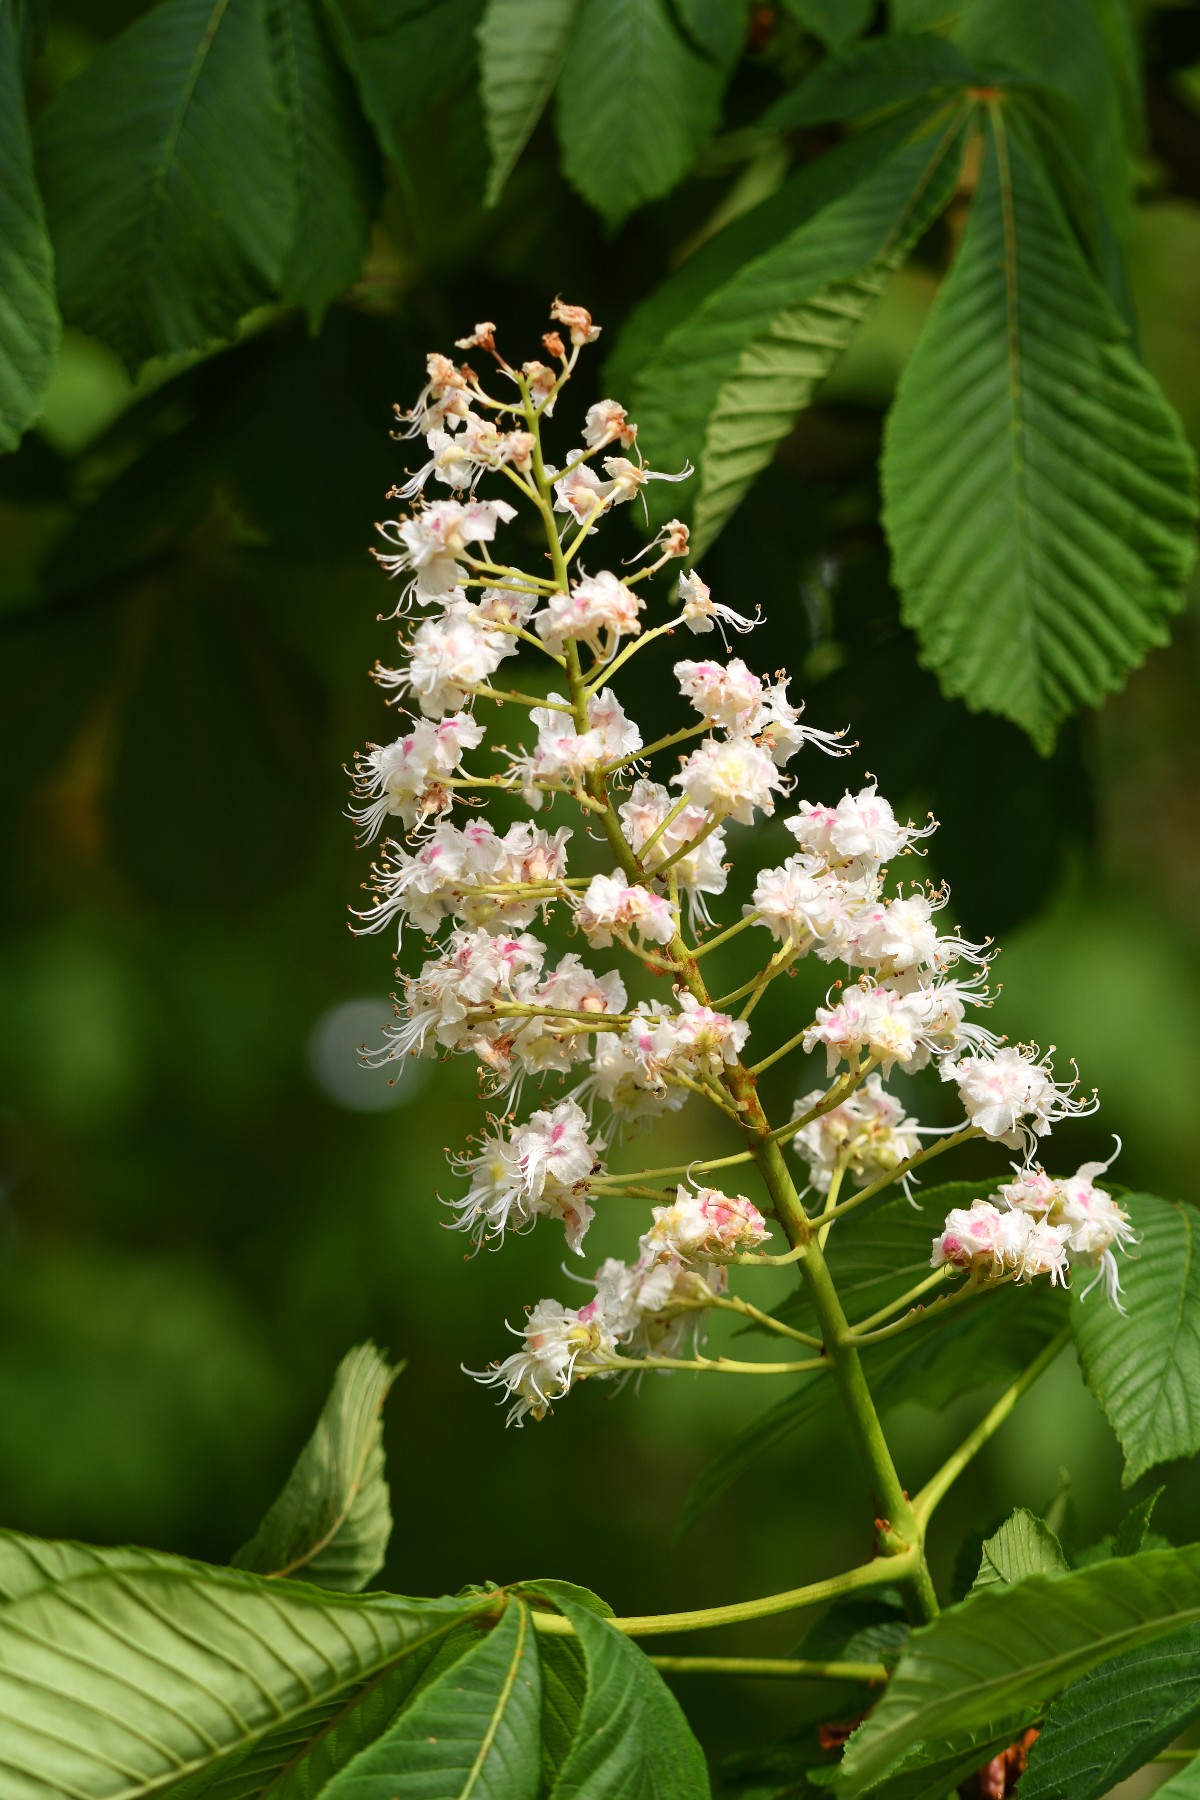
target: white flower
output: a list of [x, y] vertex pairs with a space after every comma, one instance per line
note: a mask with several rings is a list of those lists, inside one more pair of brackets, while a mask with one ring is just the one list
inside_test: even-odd
[[[406, 918], [417, 928], [433, 934], [447, 916], [492, 930], [518, 930], [549, 910], [553, 896], [522, 891], [530, 886], [559, 881], [566, 869], [565, 845], [572, 833], [564, 827], [552, 836], [527, 822], [517, 822], [500, 838], [486, 819], [472, 818], [461, 828], [448, 823], [437, 826], [414, 853], [390, 844], [379, 864], [373, 868], [371, 885], [377, 897], [371, 908], [354, 913], [363, 923], [354, 929], [360, 933], [380, 930], [391, 918]], [[510, 895], [500, 890], [507, 886], [518, 890]]]
[[[915, 1122], [906, 1117], [899, 1102], [884, 1088], [881, 1076], [873, 1071], [859, 1089], [839, 1105], [824, 1112], [797, 1133], [793, 1141], [796, 1152], [809, 1165], [811, 1185], [820, 1193], [828, 1193], [834, 1168], [841, 1165], [859, 1186], [866, 1186], [891, 1173], [918, 1153], [921, 1143]], [[793, 1118], [804, 1116], [825, 1097], [819, 1088], [800, 1097], [793, 1107]]]
[[944, 893], [932, 899], [928, 895], [917, 892], [874, 905], [859, 916], [846, 959], [854, 965], [871, 967], [878, 976], [895, 980], [923, 968], [942, 973], [962, 958], [979, 964], [986, 961], [985, 947], [968, 943], [955, 934], [939, 934], [933, 915], [936, 907], [944, 903]]
[[554, 482], [554, 511], [569, 513], [581, 525], [593, 520], [606, 508], [613, 491], [613, 483], [602, 481], [588, 465], [579, 461]]
[[463, 571], [456, 558], [465, 555], [468, 543], [492, 541], [499, 522], [507, 522], [515, 517], [516, 509], [504, 500], [461, 502], [448, 500], [433, 502], [411, 518], [380, 523], [376, 529], [395, 549], [387, 554], [376, 553], [377, 559], [390, 575], [412, 572], [415, 595], [422, 600], [438, 600], [450, 594], [462, 583]]
[[1126, 1248], [1136, 1237], [1127, 1212], [1109, 1193], [1095, 1186], [1095, 1178], [1112, 1166], [1110, 1162], [1085, 1162], [1070, 1179], [1054, 1180], [1040, 1168], [1022, 1170], [1015, 1181], [1000, 1188], [1000, 1196], [1011, 1207], [1062, 1229], [1069, 1262], [1097, 1268], [1095, 1280], [1083, 1292], [1083, 1298], [1097, 1282], [1102, 1282], [1112, 1303], [1120, 1310], [1120, 1281], [1114, 1248]]
[[628, 420], [626, 409], [613, 399], [605, 399], [595, 403], [586, 411], [583, 441], [589, 449], [597, 449], [609, 442], [617, 440], [626, 448], [631, 447], [636, 437], [636, 426]]
[[784, 822], [803, 848], [822, 856], [828, 863], [847, 867], [849, 873], [874, 873], [882, 864], [934, 830], [932, 823], [922, 828], [898, 824], [892, 808], [872, 783], [856, 795], [846, 794], [836, 807], [818, 806], [802, 800], [798, 814]]
[[997, 1208], [992, 1202], [976, 1199], [969, 1209], [954, 1209], [948, 1214], [943, 1232], [933, 1242], [931, 1265], [936, 1268], [948, 1263], [973, 1273], [978, 1280], [1012, 1275], [1017, 1281], [1029, 1281], [1041, 1274], [1049, 1274], [1052, 1282], [1065, 1286], [1067, 1262], [1063, 1229], [1032, 1218], [1027, 1213]]
[[589, 310], [565, 303], [557, 297], [550, 310], [551, 319], [568, 327], [572, 344], [578, 347], [594, 343], [598, 338], [602, 329], [594, 323]]
[[557, 1301], [550, 1299], [540, 1301], [531, 1311], [521, 1335], [525, 1346], [486, 1371], [465, 1371], [484, 1384], [502, 1388], [512, 1401], [505, 1423], [520, 1425], [528, 1414], [540, 1421], [554, 1402], [567, 1394], [580, 1365], [602, 1367], [616, 1346], [599, 1316], [584, 1321], [580, 1311], [570, 1312]]
[[789, 858], [782, 866], [761, 871], [753, 891], [751, 906], [743, 908], [744, 914], [755, 913], [777, 941], [804, 948], [807, 939], [820, 945], [820, 954], [828, 961], [843, 953], [855, 933], [858, 912], [867, 899], [862, 889], [826, 869], [819, 860], [802, 854]]
[[751, 738], [738, 736], [724, 741], [707, 739], [691, 753], [670, 783], [679, 786], [690, 801], [717, 819], [731, 818], [746, 825], [752, 823], [757, 809], [769, 815], [774, 812], [774, 795], [787, 785], [769, 754]]
[[408, 429], [396, 436], [411, 437], [428, 434], [448, 423], [465, 418], [470, 410], [469, 389], [471, 371], [459, 368], [443, 355], [435, 352], [427, 357], [427, 382], [410, 414], [396, 409], [398, 419], [408, 425]]
[[1002, 1217], [1000, 1210], [990, 1202], [976, 1198], [968, 1209], [953, 1209], [948, 1213], [943, 1230], [933, 1241], [932, 1266], [936, 1268], [948, 1263], [967, 1270], [977, 1263], [992, 1267], [997, 1259], [997, 1245]]
[[904, 997], [887, 988], [860, 984], [844, 990], [839, 1001], [831, 1007], [818, 1007], [813, 1025], [804, 1033], [803, 1047], [808, 1052], [821, 1043], [826, 1047], [828, 1072], [832, 1074], [840, 1059], [853, 1064], [864, 1051], [880, 1064], [885, 1077], [895, 1064], [910, 1073], [929, 1059], [919, 1021]]
[[613, 1123], [633, 1123], [671, 1111], [679, 1111], [689, 1098], [687, 1089], [668, 1084], [658, 1067], [647, 1061], [627, 1035], [605, 1034], [597, 1037], [592, 1060], [592, 1070], [578, 1090], [583, 1097], [600, 1099], [613, 1113]]
[[417, 976], [406, 977], [403, 1007], [398, 1009], [399, 1024], [384, 1033], [384, 1044], [367, 1058], [375, 1067], [410, 1055], [434, 1055], [437, 1045], [448, 1049], [469, 1048], [489, 1061], [489, 1046], [513, 1024], [511, 1020], [468, 1019], [472, 1011], [485, 1014], [497, 1004], [519, 1000], [523, 981], [540, 973], [546, 946], [529, 934], [513, 936], [476, 931], [454, 930], [444, 945], [444, 955], [425, 964]]
[[599, 1168], [599, 1145], [589, 1139], [587, 1116], [574, 1100], [567, 1099], [549, 1110], [535, 1111], [526, 1123], [511, 1127], [507, 1133], [494, 1130], [485, 1135], [480, 1152], [459, 1165], [472, 1176], [470, 1190], [464, 1199], [452, 1203], [461, 1215], [454, 1224], [472, 1234], [478, 1247], [486, 1237], [501, 1239], [506, 1229], [529, 1229], [540, 1216], [562, 1219], [569, 1247], [578, 1254], [594, 1211], [588, 1201], [592, 1178]]
[[742, 635], [751, 631], [759, 621], [748, 619], [727, 606], [712, 601], [710, 588], [693, 570], [679, 576], [679, 596], [682, 603], [681, 621], [695, 634], [706, 634], [719, 625], [723, 636], [726, 625]]
[[643, 886], [629, 884], [620, 873], [609, 876], [598, 875], [593, 878], [576, 908], [576, 920], [591, 945], [600, 949], [612, 943], [614, 934], [624, 935], [636, 928], [644, 940], [665, 944], [673, 938], [676, 928], [675, 914], [668, 900]]
[[[534, 748], [513, 759], [513, 769], [520, 777], [525, 800], [536, 809], [541, 804], [543, 787], [560, 787], [609, 762], [616, 761], [642, 747], [638, 726], [629, 720], [611, 688], [590, 698], [587, 705], [589, 730], [579, 734], [571, 713], [555, 707], [532, 708], [530, 717], [539, 734]], [[548, 699], [565, 705], [561, 696], [553, 692]]]
[[412, 635], [407, 664], [399, 670], [375, 669], [375, 678], [381, 686], [404, 689], [416, 697], [423, 713], [434, 719], [462, 705], [477, 685], [486, 683], [504, 659], [517, 653], [517, 641], [509, 634], [494, 628], [466, 598], [452, 599], [441, 616], [425, 620]]
[[548, 597], [545, 609], [536, 618], [536, 630], [551, 651], [560, 654], [569, 640], [584, 642], [600, 655], [602, 636], [607, 635], [610, 641], [641, 632], [638, 615], [644, 609], [645, 601], [609, 571], [602, 571], [593, 577], [587, 577], [575, 583], [569, 593], [553, 593]]
[[1054, 1122], [1096, 1110], [1095, 1096], [1086, 1101], [1071, 1098], [1076, 1081], [1056, 1082], [1049, 1067], [1034, 1050], [1002, 1045], [988, 1054], [973, 1054], [963, 1058], [946, 1072], [957, 1083], [968, 1121], [985, 1136], [1014, 1148], [1024, 1146], [1029, 1154], [1037, 1137], [1046, 1135]]
[[706, 812], [698, 806], [687, 806], [659, 834], [647, 852], [644, 847], [672, 811], [672, 800], [666, 788], [644, 777], [635, 782], [628, 797], [618, 808], [624, 832], [646, 869], [654, 871], [670, 858], [674, 875], [682, 891], [687, 894], [692, 925], [711, 923], [703, 897], [721, 895], [727, 884], [727, 870], [723, 862], [726, 846], [724, 828], [711, 829], [691, 853], [679, 854], [712, 824]]
[[645, 1256], [657, 1261], [668, 1259], [722, 1261], [759, 1246], [769, 1234], [761, 1211], [745, 1195], [730, 1196], [715, 1188], [703, 1187], [696, 1189], [680, 1184], [674, 1204], [652, 1208], [653, 1225], [639, 1242]]
[[351, 806], [350, 815], [358, 824], [361, 843], [374, 838], [388, 816], [399, 816], [408, 828], [433, 814], [444, 813], [452, 806], [451, 794], [439, 781], [459, 769], [464, 751], [478, 747], [486, 733], [467, 713], [458, 712], [433, 723], [420, 719], [409, 734], [386, 746], [372, 746], [356, 757], [353, 771], [357, 803]]
[[782, 766], [806, 743], [811, 743], [828, 755], [840, 756], [849, 753], [849, 746], [843, 745], [844, 731], [830, 732], [799, 723], [804, 706], [794, 707], [786, 698], [787, 680], [782, 679], [764, 688], [760, 710], [753, 728], [758, 735], [760, 744], [769, 753], [776, 764]]
[[713, 725], [732, 731], [751, 724], [757, 717], [763, 693], [763, 684], [739, 657], [726, 664], [709, 661], [682, 660], [674, 665], [674, 673], [684, 697], [690, 701], [699, 713]]
[[677, 473], [655, 471], [640, 462], [635, 463], [624, 457], [609, 457], [604, 459], [603, 466], [610, 479], [608, 486], [612, 502], [618, 504], [632, 501], [648, 481], [657, 480], [675, 483], [688, 479], [694, 472], [692, 465], [687, 464]]

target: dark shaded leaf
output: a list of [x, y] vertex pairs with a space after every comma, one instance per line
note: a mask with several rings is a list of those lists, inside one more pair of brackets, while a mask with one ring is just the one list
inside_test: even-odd
[[41, 410], [43, 395], [54, 365], [60, 330], [54, 287], [53, 259], [40, 196], [35, 179], [23, 96], [21, 45], [12, 6], [0, 5], [0, 452], [12, 450]]

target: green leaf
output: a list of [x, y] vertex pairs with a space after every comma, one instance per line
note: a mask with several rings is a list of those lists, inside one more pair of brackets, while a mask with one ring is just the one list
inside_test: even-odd
[[112, 345], [132, 368], [152, 355], [194, 350], [231, 334], [241, 317], [277, 292], [294, 234], [297, 198], [286, 120], [274, 78], [265, 0], [164, 0], [107, 46], [58, 94], [38, 120], [35, 140], [64, 316]]
[[1160, 1486], [1130, 1508], [1122, 1518], [1113, 1541], [1113, 1555], [1121, 1557], [1138, 1554], [1145, 1546], [1151, 1517], [1165, 1489]]
[[557, 90], [557, 124], [565, 176], [611, 225], [616, 225], [642, 204], [666, 194], [680, 181], [719, 121], [723, 76], [719, 67], [679, 33], [668, 0], [580, 0], [578, 23], [572, 35]]
[[850, 1596], [835, 1602], [811, 1624], [793, 1653], [797, 1658], [820, 1661], [881, 1661], [890, 1665], [896, 1660], [907, 1638], [909, 1628], [900, 1596], [890, 1590], [873, 1596]]
[[1071, 1319], [1084, 1376], [1122, 1446], [1125, 1458], [1123, 1483], [1129, 1486], [1154, 1465], [1200, 1451], [1200, 1260], [1197, 1256], [1197, 1220], [1192, 1208], [1142, 1193], [1122, 1197], [1141, 1240], [1137, 1253], [1122, 1259], [1124, 1317], [1095, 1294], [1085, 1301], [1078, 1293], [1072, 1298]]
[[406, 160], [402, 134], [449, 94], [474, 66], [476, 34], [483, 8], [483, 0], [391, 0], [377, 8], [378, 17], [370, 29], [357, 30], [359, 9], [340, 0], [327, 0], [344, 58], [358, 86], [363, 107], [384, 153], [402, 168]]
[[14, 450], [25, 430], [40, 414], [43, 394], [55, 362], [60, 328], [54, 293], [53, 257], [34, 171], [22, 90], [22, 69], [18, 30], [12, 6], [0, 5], [0, 452]]
[[1200, 1793], [1200, 1755], [1195, 1760], [1185, 1765], [1179, 1772], [1154, 1790], [1155, 1800], [1196, 1800]]
[[468, 1800], [535, 1800], [539, 1782], [540, 1670], [531, 1616], [525, 1602], [511, 1599], [497, 1627], [418, 1694], [385, 1733], [342, 1768], [321, 1791], [324, 1800]]
[[1116, 689], [1151, 646], [1166, 641], [1166, 615], [1178, 609], [1192, 557], [1193, 462], [1176, 418], [1126, 342], [1119, 320], [1080, 252], [1052, 191], [1021, 137], [994, 107], [989, 113], [979, 188], [958, 255], [903, 375], [887, 428], [882, 468], [887, 526], [905, 619], [917, 632], [924, 658], [949, 694], [1014, 719], [1047, 752], [1063, 717]]
[[724, 70], [728, 71], [737, 63], [746, 44], [748, 25], [749, 0], [674, 0], [675, 11], [685, 33]]
[[947, 1750], [957, 1735], [998, 1729], [1008, 1719], [1029, 1725], [1068, 1684], [1111, 1657], [1133, 1650], [1200, 1620], [1200, 1544], [1183, 1549], [1148, 1552], [1059, 1576], [1032, 1575], [1008, 1587], [994, 1586], [945, 1611], [932, 1625], [913, 1632], [880, 1705], [849, 1744], [837, 1787], [847, 1797], [871, 1792], [920, 1747], [926, 1761]]
[[[884, 159], [852, 187], [823, 204], [820, 185], [793, 189], [789, 197], [796, 204], [811, 196], [817, 204], [705, 296], [638, 373], [631, 397], [644, 448], [655, 466], [672, 468], [688, 458], [698, 469], [693, 501], [696, 551], [708, 545], [833, 364], [911, 244], [943, 206], [953, 188], [964, 140], [965, 108], [934, 126], [926, 115], [915, 135], [912, 120], [882, 128], [876, 140]], [[787, 207], [781, 193], [766, 204], [782, 226]]]
[[866, 29], [874, 10], [874, 0], [784, 0], [785, 8], [800, 24], [833, 50], [839, 49], [860, 35]]
[[1107, 1662], [1070, 1687], [1052, 1707], [1031, 1753], [1028, 1770], [1021, 1783], [1021, 1800], [1098, 1800], [1169, 1744], [1200, 1714], [1200, 1626], [1191, 1626], [1149, 1646]]
[[767, 128], [788, 129], [850, 119], [953, 89], [961, 89], [972, 80], [972, 65], [952, 41], [927, 34], [893, 34], [868, 40], [844, 54], [825, 58], [801, 83], [774, 103], [763, 116], [762, 123]]
[[970, 1592], [975, 1593], [997, 1584], [1010, 1585], [1034, 1574], [1052, 1575], [1066, 1572], [1068, 1565], [1057, 1540], [1046, 1524], [1025, 1508], [1018, 1508], [993, 1536], [984, 1541], [979, 1571]]
[[286, 1484], [254, 1536], [232, 1559], [232, 1565], [274, 1577], [298, 1575], [320, 1586], [345, 1591], [364, 1589], [383, 1564], [393, 1521], [384, 1467], [382, 1407], [399, 1368], [392, 1368], [371, 1343], [352, 1350], [339, 1365], [327, 1403]]
[[315, 332], [331, 301], [360, 277], [369, 235], [370, 220], [380, 192], [381, 167], [373, 138], [362, 117], [354, 85], [339, 59], [319, 0], [271, 0], [271, 22], [281, 89], [291, 132], [298, 198], [294, 237], [282, 270], [281, 291], [284, 299], [303, 307]]
[[546, 106], [562, 67], [579, 0], [490, 0], [479, 27], [480, 83], [491, 161], [485, 198], [487, 206], [495, 204]]
[[551, 1800], [700, 1800], [710, 1792], [705, 1759], [675, 1699], [642, 1650], [595, 1613], [563, 1595], [558, 1604], [580, 1640], [586, 1665], [587, 1689], [579, 1713], [573, 1743], [559, 1771]]
[[268, 1582], [241, 1570], [217, 1569], [148, 1551], [105, 1550], [36, 1541], [8, 1532], [0, 1536], [0, 1713], [4, 1720], [4, 1767], [24, 1800], [123, 1800], [165, 1792], [233, 1766], [269, 1738], [292, 1741], [276, 1758], [277, 1765], [295, 1753], [295, 1736], [322, 1730], [330, 1703], [350, 1700], [380, 1673], [444, 1634], [458, 1621], [495, 1603], [487, 1596], [432, 1600], [334, 1595], [300, 1583]]

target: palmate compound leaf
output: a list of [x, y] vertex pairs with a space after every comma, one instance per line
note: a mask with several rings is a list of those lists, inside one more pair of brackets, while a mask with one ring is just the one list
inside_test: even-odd
[[510, 1600], [498, 1625], [420, 1692], [383, 1734], [346, 1764], [321, 1790], [322, 1800], [510, 1800], [537, 1800], [540, 1774], [539, 1750], [541, 1687], [539, 1659], [530, 1610], [522, 1600]]
[[1192, 1625], [1155, 1643], [1107, 1662], [1071, 1686], [1051, 1709], [1031, 1754], [1028, 1770], [1021, 1783], [1021, 1800], [1099, 1800], [1166, 1746], [1200, 1714], [1200, 1625]]
[[484, 203], [494, 206], [548, 102], [565, 58], [568, 41], [580, 0], [490, 0], [478, 29], [481, 94], [491, 160]]
[[[644, 450], [657, 467], [670, 469], [690, 460], [698, 472], [690, 492], [696, 550], [710, 543], [832, 367], [910, 247], [946, 205], [957, 179], [971, 105], [965, 101], [924, 109], [881, 126], [847, 146], [834, 169], [815, 164], [758, 209], [776, 228], [764, 243], [748, 218], [729, 248], [743, 241], [751, 254], [717, 277], [631, 371], [632, 403]], [[721, 253], [715, 241], [705, 265], [675, 278], [684, 301]], [[651, 495], [651, 512], [680, 505], [673, 488], [664, 500]], [[670, 296], [646, 308], [648, 319], [663, 314]], [[859, 176], [846, 187], [838, 179], [842, 166]], [[641, 333], [636, 318], [629, 338], [635, 350]]]
[[973, 79], [971, 64], [951, 40], [927, 33], [893, 33], [864, 41], [843, 54], [825, 57], [803, 81], [776, 101], [762, 118], [763, 126], [785, 129], [856, 118], [933, 94], [962, 88]]
[[1166, 616], [1178, 608], [1192, 556], [1194, 466], [1177, 419], [1125, 339], [1123, 325], [1085, 259], [1018, 121], [997, 103], [987, 108], [979, 186], [960, 249], [901, 380], [886, 432], [883, 462], [884, 516], [905, 618], [918, 634], [923, 659], [950, 694], [1015, 720], [1047, 752], [1063, 718], [1081, 705], [1099, 703], [1167, 635]]
[[364, 1589], [383, 1564], [393, 1521], [384, 1465], [382, 1408], [399, 1368], [392, 1368], [370, 1342], [349, 1352], [338, 1368], [328, 1400], [283, 1489], [254, 1536], [232, 1559], [232, 1565], [275, 1578], [293, 1576], [334, 1590], [353, 1591]]
[[913, 1632], [880, 1705], [850, 1741], [835, 1787], [848, 1797], [892, 1789], [901, 1768], [936, 1760], [966, 1735], [1006, 1729], [1010, 1738], [1039, 1716], [1066, 1686], [1106, 1660], [1151, 1643], [1200, 1621], [1200, 1545], [1147, 1552], [1061, 1575], [1033, 1575], [1013, 1585], [986, 1589], [943, 1613], [932, 1625]]
[[287, 120], [276, 87], [265, 0], [163, 0], [106, 46], [47, 106], [35, 128], [37, 162], [57, 264], [59, 295], [65, 317], [113, 346], [132, 368], [152, 356], [196, 349], [231, 333], [244, 314], [276, 293], [293, 239], [297, 194]]
[[294, 233], [280, 276], [282, 298], [303, 307], [315, 332], [331, 301], [361, 275], [371, 219], [381, 189], [381, 164], [375, 141], [362, 115], [353, 83], [340, 59], [320, 0], [270, 0], [270, 19], [279, 83], [291, 134], [298, 199]]
[[1124, 1485], [1130, 1485], [1154, 1465], [1200, 1451], [1200, 1259], [1197, 1241], [1199, 1220], [1193, 1208], [1149, 1195], [1133, 1194], [1121, 1197], [1141, 1241], [1120, 1263], [1125, 1317], [1106, 1305], [1097, 1291], [1085, 1300], [1079, 1292], [1072, 1297], [1071, 1320], [1084, 1376], [1118, 1438], [1125, 1456]]
[[12, 450], [41, 410], [42, 397], [54, 364], [59, 334], [59, 319], [54, 294], [53, 258], [34, 172], [22, 90], [20, 36], [12, 5], [0, 5], [0, 452]]
[[618, 224], [639, 206], [668, 192], [683, 176], [718, 123], [725, 76], [718, 63], [679, 30], [670, 0], [582, 0], [557, 88], [557, 124], [565, 176], [611, 225]]
[[132, 1800], [143, 1795], [197, 1795], [228, 1770], [236, 1793], [238, 1770], [269, 1741], [276, 1747], [244, 1794], [256, 1793], [329, 1724], [329, 1710], [367, 1692], [375, 1678], [441, 1638], [463, 1619], [495, 1608], [492, 1595], [416, 1601], [388, 1595], [346, 1596], [140, 1550], [103, 1550], [41, 1541], [0, 1533], [0, 1720], [5, 1800]]

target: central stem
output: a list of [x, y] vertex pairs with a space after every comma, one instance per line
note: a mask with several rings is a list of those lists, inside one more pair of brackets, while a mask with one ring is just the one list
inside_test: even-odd
[[[825, 1352], [841, 1396], [855, 1441], [871, 1482], [877, 1510], [874, 1530], [880, 1557], [895, 1558], [911, 1598], [911, 1611], [920, 1621], [934, 1619], [939, 1609], [925, 1557], [923, 1532], [897, 1474], [850, 1329], [820, 1245], [758, 1097], [754, 1074], [740, 1061], [724, 1071], [723, 1082], [733, 1102], [746, 1144], [770, 1195], [777, 1218], [792, 1247], [805, 1249], [799, 1263], [820, 1325]], [[602, 811], [601, 823], [616, 862], [630, 883], [643, 880], [646, 872], [625, 835], [610, 796], [604, 772], [597, 769], [586, 778], [586, 792]], [[535, 436], [533, 468], [554, 576], [565, 592], [569, 585], [567, 565], [555, 525], [536, 425], [530, 422]], [[679, 978], [703, 1005], [711, 1001], [698, 964], [677, 926], [667, 950]], [[580, 735], [588, 729], [587, 691], [576, 642], [569, 640], [565, 647], [571, 709]]]

